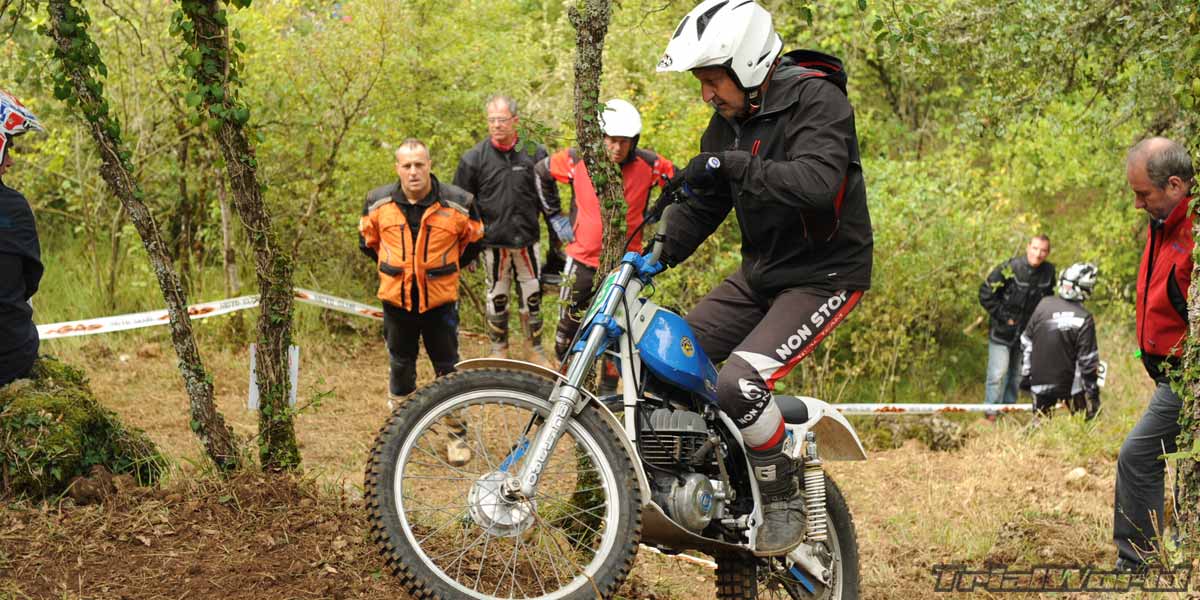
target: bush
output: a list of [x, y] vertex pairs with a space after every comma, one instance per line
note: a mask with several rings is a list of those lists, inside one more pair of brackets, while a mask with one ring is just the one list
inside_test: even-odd
[[125, 427], [113, 412], [102, 407], [94, 398], [84, 375], [80, 370], [50, 358], [42, 358], [35, 364], [32, 378], [15, 382], [0, 389], [0, 494], [41, 498], [64, 493], [73, 477], [86, 475], [94, 465], [102, 465], [115, 474], [130, 473], [140, 484], [149, 485], [157, 482], [165, 467], [165, 461], [144, 431]]

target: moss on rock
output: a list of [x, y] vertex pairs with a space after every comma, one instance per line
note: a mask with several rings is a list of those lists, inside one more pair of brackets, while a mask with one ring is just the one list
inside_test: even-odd
[[102, 465], [115, 474], [128, 473], [144, 486], [156, 483], [165, 466], [165, 461], [153, 443], [143, 431], [123, 425], [115, 414], [96, 401], [81, 370], [51, 358], [43, 357], [35, 364], [31, 378], [0, 387], [0, 494], [40, 498], [64, 493], [73, 477], [87, 474], [93, 465]]

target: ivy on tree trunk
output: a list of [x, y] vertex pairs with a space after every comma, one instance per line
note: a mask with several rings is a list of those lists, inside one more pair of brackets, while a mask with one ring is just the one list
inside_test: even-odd
[[187, 298], [167, 251], [156, 222], [143, 200], [144, 195], [133, 175], [129, 152], [122, 144], [120, 122], [110, 114], [101, 79], [107, 77], [107, 69], [100, 57], [98, 48], [89, 35], [90, 17], [85, 9], [69, 0], [48, 0], [49, 22], [41, 31], [54, 41], [53, 55], [60, 67], [54, 81], [56, 97], [66, 101], [82, 114], [101, 157], [101, 175], [134, 224], [149, 258], [167, 306], [173, 346], [179, 359], [179, 368], [189, 397], [191, 429], [200, 439], [209, 457], [222, 472], [240, 467], [240, 456], [233, 433], [214, 404], [212, 379], [205, 370], [192, 330], [187, 308]]
[[[194, 119], [208, 127], [222, 151], [235, 209], [240, 216], [253, 252], [260, 297], [256, 362], [256, 374], [260, 403], [259, 428], [259, 451], [262, 468], [268, 471], [290, 470], [300, 466], [300, 457], [290, 408], [287, 351], [291, 341], [293, 299], [291, 258], [280, 246], [262, 195], [263, 187], [257, 176], [257, 162], [245, 129], [250, 115], [249, 107], [237, 97], [241, 85], [239, 55], [245, 49], [236, 32], [232, 33], [232, 47], [225, 3], [214, 0], [181, 0], [173, 19], [172, 32], [181, 36], [186, 44], [180, 55], [184, 73], [194, 81], [195, 87], [186, 99], [188, 105], [198, 110]], [[241, 8], [249, 6], [251, 0], [234, 0], [229, 4]]]
[[[603, 49], [611, 14], [611, 0], [580, 0], [569, 9], [569, 18], [576, 31], [576, 44], [574, 106], [577, 140], [588, 173], [596, 190], [602, 209], [603, 239], [598, 274], [605, 274], [614, 268], [624, 252], [626, 210], [620, 169], [607, 157], [599, 117], [603, 109], [599, 99], [600, 78], [603, 71]], [[598, 285], [602, 279], [598, 276], [594, 283]]]
[[[1182, 403], [1180, 418], [1181, 431], [1177, 440], [1178, 450], [1185, 455], [1177, 462], [1177, 497], [1175, 525], [1180, 534], [1181, 544], [1180, 552], [1182, 557], [1200, 557], [1200, 290], [1197, 290], [1200, 274], [1200, 245], [1193, 250], [1194, 265], [1188, 302], [1189, 328], [1185, 349]], [[1184, 109], [1193, 109], [1200, 100], [1200, 65], [1195, 61], [1196, 48], [1200, 46], [1200, 4], [1195, 4], [1187, 21], [1188, 34], [1184, 48], [1191, 48], [1189, 66], [1174, 71], [1176, 99]], [[1193, 239], [1200, 239], [1200, 219], [1193, 226]], [[1198, 154], [1196, 144], [1192, 141], [1191, 154], [1195, 165]], [[1185, 145], [1200, 133], [1191, 127]], [[1200, 185], [1193, 184], [1193, 194], [1200, 191]]]

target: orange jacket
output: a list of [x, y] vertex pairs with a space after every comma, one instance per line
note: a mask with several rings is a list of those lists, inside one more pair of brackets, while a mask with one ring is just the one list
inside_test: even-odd
[[[469, 262], [478, 252], [476, 244], [483, 236], [483, 227], [471, 195], [456, 186], [440, 183], [434, 178], [430, 195], [434, 200], [423, 212], [415, 241], [404, 212], [396, 203], [408, 201], [397, 183], [377, 188], [368, 194], [360, 222], [360, 244], [365, 253], [376, 258], [380, 281], [377, 297], [394, 306], [421, 313], [458, 299], [459, 269], [460, 261]], [[413, 285], [417, 286], [419, 306], [412, 306]]]

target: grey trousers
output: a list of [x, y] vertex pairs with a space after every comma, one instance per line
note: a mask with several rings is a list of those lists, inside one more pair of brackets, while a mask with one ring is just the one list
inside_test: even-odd
[[1160, 455], [1176, 451], [1176, 438], [1181, 429], [1178, 420], [1181, 409], [1181, 400], [1167, 383], [1159, 383], [1152, 396], [1146, 410], [1128, 435], [1121, 447], [1117, 463], [1114, 509], [1114, 541], [1118, 548], [1119, 557], [1131, 561], [1144, 562], [1144, 556], [1156, 548], [1156, 538], [1162, 533], [1164, 502], [1165, 461]]

